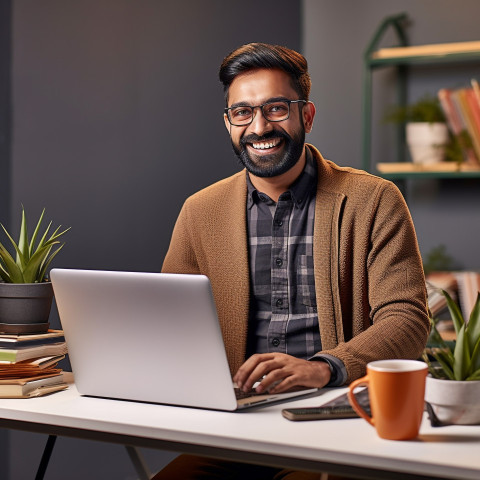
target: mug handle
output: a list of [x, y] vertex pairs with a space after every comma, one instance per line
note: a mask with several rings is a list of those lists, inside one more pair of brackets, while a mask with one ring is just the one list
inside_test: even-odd
[[365, 376], [354, 381], [349, 385], [348, 399], [352, 407], [358, 415], [364, 419], [372, 425], [375, 425], [372, 417], [366, 413], [364, 409], [359, 404], [354, 393], [355, 388], [362, 386], [368, 386], [369, 382], [368, 374]]

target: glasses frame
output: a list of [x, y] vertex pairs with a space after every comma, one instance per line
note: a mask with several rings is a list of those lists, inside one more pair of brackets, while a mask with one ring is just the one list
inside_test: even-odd
[[[283, 99], [281, 100], [276, 100], [268, 101], [260, 105], [251, 106], [249, 105], [238, 105], [233, 107], [229, 107], [224, 109], [224, 114], [226, 115], [229, 122], [232, 126], [242, 127], [250, 125], [253, 121], [255, 117], [255, 109], [260, 108], [261, 113], [265, 120], [276, 123], [284, 121], [289, 119], [291, 109], [290, 108], [291, 103], [302, 103], [306, 105], [307, 101], [302, 99], [292, 100]], [[288, 106], [288, 114], [286, 118], [279, 120], [271, 120], [267, 118], [265, 114], [263, 109], [266, 105], [270, 105], [275, 103], [279, 103], [284, 101]], [[230, 117], [230, 112], [232, 109], [242, 107], [249, 107], [252, 111], [252, 115], [251, 119], [248, 123], [244, 123], [240, 124], [234, 123]]]

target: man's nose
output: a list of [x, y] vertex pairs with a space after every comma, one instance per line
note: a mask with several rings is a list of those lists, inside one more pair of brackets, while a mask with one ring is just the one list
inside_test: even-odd
[[250, 132], [256, 134], [260, 136], [266, 132], [272, 130], [271, 124], [264, 116], [261, 107], [256, 107], [253, 112], [253, 119], [249, 127]]

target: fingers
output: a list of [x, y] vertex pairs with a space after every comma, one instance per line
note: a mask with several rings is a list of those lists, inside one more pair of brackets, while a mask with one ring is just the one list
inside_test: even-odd
[[246, 391], [250, 390], [256, 382], [260, 380], [272, 367], [267, 363], [275, 359], [274, 354], [254, 354], [241, 366], [233, 378], [238, 387]]
[[294, 386], [295, 386], [295, 376], [291, 373], [289, 373], [285, 367], [284, 367], [273, 370], [265, 376], [256, 388], [257, 393], [261, 393], [267, 391], [273, 393], [280, 393], [285, 391]]
[[267, 391], [274, 393], [280, 393], [288, 390], [296, 386], [313, 387], [320, 388], [326, 385], [330, 379], [330, 371], [328, 363], [303, 360], [286, 354], [278, 353], [273, 353], [269, 354], [256, 354], [249, 358], [240, 368], [234, 377], [234, 382], [245, 391], [251, 390], [256, 382], [261, 381], [255, 390], [259, 393]]

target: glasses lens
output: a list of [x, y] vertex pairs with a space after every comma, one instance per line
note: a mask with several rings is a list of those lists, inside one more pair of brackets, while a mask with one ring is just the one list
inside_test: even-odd
[[275, 102], [267, 103], [262, 107], [263, 114], [266, 119], [272, 121], [277, 122], [288, 119], [289, 113], [289, 106], [288, 102], [282, 101]]
[[241, 106], [230, 109], [228, 113], [230, 122], [235, 125], [244, 125], [248, 124], [252, 121], [253, 109], [248, 106]]

